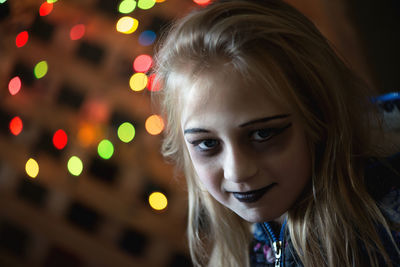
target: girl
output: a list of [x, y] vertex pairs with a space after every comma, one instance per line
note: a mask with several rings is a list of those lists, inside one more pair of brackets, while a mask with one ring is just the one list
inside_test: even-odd
[[197, 266], [330, 266], [400, 266], [398, 235], [400, 191], [395, 186], [399, 180], [398, 162], [400, 155], [380, 160], [393, 146], [386, 146], [376, 110], [369, 100], [374, 93], [361, 82], [337, 56], [326, 40], [309, 20], [292, 7], [278, 0], [250, 1], [233, 0], [217, 2], [203, 9], [193, 12], [175, 24], [161, 44], [155, 69], [158, 81], [162, 88], [158, 96], [168, 123], [163, 148], [163, 155], [173, 159], [186, 176], [189, 196], [189, 214], [188, 237], [193, 262]]

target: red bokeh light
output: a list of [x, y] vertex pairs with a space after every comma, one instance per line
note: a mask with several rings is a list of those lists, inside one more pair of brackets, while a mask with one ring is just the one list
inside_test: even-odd
[[53, 136], [53, 144], [56, 148], [60, 150], [64, 148], [67, 144], [68, 139], [67, 135], [64, 130], [58, 129]]
[[46, 16], [50, 14], [52, 12], [53, 8], [53, 3], [48, 3], [47, 1], [43, 3], [40, 7], [39, 12], [40, 16]]
[[9, 128], [12, 134], [16, 136], [20, 134], [23, 128], [23, 123], [20, 117], [16, 116], [10, 121]]
[[151, 67], [153, 63], [152, 57], [150, 55], [142, 54], [144, 55], [140, 55], [134, 60], [133, 67], [135, 71], [135, 72], [139, 72], [144, 73], [148, 71]]
[[9, 83], [8, 86], [9, 91], [11, 95], [15, 95], [20, 91], [21, 87], [21, 81], [19, 77], [17, 76], [13, 78], [12, 78]]
[[70, 31], [70, 39], [72, 40], [76, 40], [80, 39], [84, 36], [85, 32], [85, 25], [81, 24], [76, 24], [78, 25], [73, 26]]
[[155, 74], [151, 74], [148, 78], [148, 82], [147, 87], [149, 91], [159, 91], [161, 87], [160, 83], [159, 82], [154, 84], [155, 80]]
[[197, 4], [203, 6], [205, 6], [211, 3], [211, 0], [192, 0]]
[[16, 40], [16, 46], [18, 47], [22, 47], [27, 43], [29, 36], [28, 32], [26, 31], [22, 31], [24, 32], [21, 32], [17, 35]]

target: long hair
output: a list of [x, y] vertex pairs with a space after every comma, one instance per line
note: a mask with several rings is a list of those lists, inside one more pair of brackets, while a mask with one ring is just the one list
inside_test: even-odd
[[[173, 160], [184, 173], [187, 181], [189, 201], [188, 236], [191, 255], [195, 266], [248, 266], [248, 248], [250, 240], [249, 224], [212, 198], [202, 186], [195, 172], [184, 143], [180, 122], [181, 98], [183, 90], [199, 79], [202, 74], [212, 75], [222, 70], [237, 73], [249, 86], [262, 85], [274, 100], [294, 111], [298, 115], [305, 130], [311, 156], [312, 168], [311, 186], [288, 212], [288, 228], [295, 249], [304, 266], [316, 267], [327, 266], [363, 266], [368, 262], [369, 266], [377, 266], [380, 257], [390, 266], [392, 266], [375, 227], [382, 224], [389, 234], [389, 228], [375, 202], [367, 192], [364, 182], [365, 159], [379, 152], [372, 142], [371, 129], [379, 124], [379, 119], [368, 97], [376, 93], [365, 85], [337, 55], [329, 43], [309, 20], [294, 8], [279, 0], [245, 1], [218, 1], [205, 8], [197, 10], [175, 23], [162, 41], [156, 59], [155, 73], [162, 89], [157, 94], [167, 125], [162, 150], [164, 156]], [[368, 254], [368, 260], [362, 257], [362, 250]]]

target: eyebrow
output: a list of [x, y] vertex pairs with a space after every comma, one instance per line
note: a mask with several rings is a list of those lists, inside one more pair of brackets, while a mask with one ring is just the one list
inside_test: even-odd
[[205, 129], [199, 128], [189, 128], [191, 129], [186, 129], [184, 130], [184, 134], [188, 134], [203, 133], [209, 133], [209, 131]]
[[245, 127], [249, 125], [254, 124], [266, 122], [273, 120], [289, 117], [291, 115], [289, 114], [279, 114], [281, 115], [277, 115], [269, 117], [262, 118], [253, 120], [239, 125], [239, 127]]
[[[274, 116], [257, 119], [244, 123], [239, 125], [239, 127], [245, 127], [249, 125], [254, 124], [266, 122], [273, 120], [289, 117], [291, 115], [289, 114], [279, 114], [281, 115], [276, 115]], [[208, 133], [211, 132], [207, 130], [202, 128], [190, 128], [184, 130], [184, 134], [189, 134], [204, 133]]]

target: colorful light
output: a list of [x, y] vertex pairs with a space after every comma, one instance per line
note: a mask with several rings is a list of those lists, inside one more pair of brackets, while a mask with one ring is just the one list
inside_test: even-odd
[[101, 158], [106, 159], [110, 159], [112, 156], [114, 152], [114, 147], [112, 143], [109, 140], [105, 139], [101, 141], [98, 146], [98, 153]]
[[67, 144], [68, 138], [66, 133], [62, 129], [58, 129], [53, 136], [53, 144], [56, 148], [60, 150], [64, 148]]
[[151, 8], [155, 5], [156, 1], [154, 0], [139, 0], [138, 2], [138, 6], [140, 9], [147, 10]]
[[32, 158], [29, 158], [25, 165], [26, 174], [32, 178], [36, 178], [38, 176], [39, 170], [39, 166], [37, 162], [37, 161]]
[[128, 14], [134, 11], [136, 7], [137, 3], [135, 0], [124, 0], [119, 4], [119, 8], [118, 9], [120, 13], [124, 14]]
[[48, 69], [48, 65], [46, 61], [42, 61], [38, 63], [37, 63], [35, 67], [34, 68], [34, 74], [37, 79], [40, 79], [44, 77], [47, 73]]
[[139, 24], [138, 20], [128, 16], [126, 16], [119, 19], [116, 26], [117, 31], [126, 34], [130, 34], [137, 30]]
[[207, 5], [211, 3], [211, 0], [192, 0], [197, 4], [203, 6]]
[[135, 136], [135, 130], [134, 126], [130, 123], [129, 122], [125, 122], [118, 127], [118, 131], [117, 132], [119, 139], [123, 142], [128, 143], [133, 140], [133, 139]]
[[156, 0], [157, 3], [161, 3], [166, 1], [165, 0]]
[[162, 118], [158, 115], [152, 115], [146, 119], [145, 123], [145, 127], [148, 133], [152, 135], [157, 135], [161, 133], [163, 131], [164, 127], [164, 123]]
[[50, 14], [52, 12], [53, 8], [53, 3], [45, 2], [41, 4], [39, 11], [40, 16], [46, 16]]
[[153, 63], [152, 57], [150, 55], [142, 54], [144, 55], [140, 55], [134, 60], [133, 67], [136, 73], [137, 72], [142, 72], [144, 73], [148, 71], [151, 67]]
[[6, 2], [8, 0], [0, 0], [0, 4], [2, 4]]
[[134, 91], [139, 91], [143, 90], [146, 86], [148, 81], [147, 75], [143, 73], [135, 73], [130, 79], [129, 85], [130, 83], [130, 88]]
[[160, 82], [158, 80], [156, 83], [155, 78], [156, 78], [155, 74], [151, 74], [148, 79], [148, 82], [147, 87], [149, 91], [159, 91], [161, 88]]
[[58, 1], [59, 0], [47, 0], [48, 3], [54, 3]]
[[160, 192], [155, 192], [151, 193], [148, 199], [148, 201], [152, 209], [159, 211], [163, 210], [167, 207], [168, 203], [167, 197], [162, 193]]
[[16, 38], [16, 46], [19, 47], [23, 47], [27, 42], [29, 38], [29, 35], [27, 31], [23, 31], [19, 33]]
[[93, 144], [96, 140], [98, 135], [96, 129], [92, 124], [84, 123], [79, 129], [78, 134], [77, 136], [80, 143], [83, 147], [87, 147]]
[[143, 31], [139, 36], [139, 43], [143, 46], [147, 46], [151, 45], [155, 42], [156, 38], [156, 34], [152, 31], [150, 30], [146, 30], [148, 31]]
[[70, 31], [70, 39], [73, 40], [78, 40], [82, 38], [84, 36], [85, 32], [85, 25], [81, 24], [76, 24], [78, 25], [73, 26]]
[[23, 123], [20, 117], [16, 116], [11, 120], [9, 124], [9, 128], [12, 134], [16, 136], [20, 134], [22, 131], [23, 127]]
[[20, 91], [21, 87], [21, 81], [19, 77], [17, 76], [13, 78], [12, 78], [9, 83], [8, 86], [9, 91], [11, 95], [15, 95]]
[[78, 176], [82, 173], [83, 169], [83, 164], [80, 158], [76, 156], [72, 156], [68, 161], [67, 166], [68, 170], [72, 175], [77, 176]]

